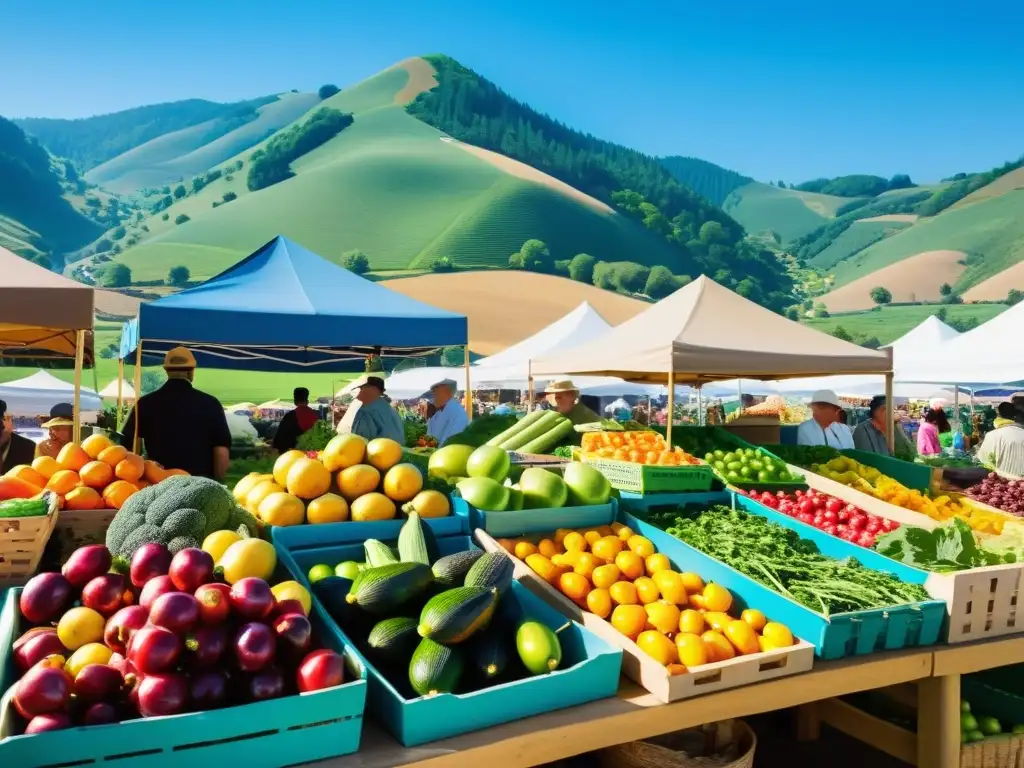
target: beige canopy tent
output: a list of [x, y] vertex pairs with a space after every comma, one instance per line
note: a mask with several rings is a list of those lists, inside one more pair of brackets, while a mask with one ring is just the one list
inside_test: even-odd
[[136, 393], [134, 388], [128, 381], [123, 378], [111, 380], [99, 393], [100, 397], [110, 399], [116, 399], [119, 405], [123, 402], [135, 401], [136, 397]]
[[619, 377], [628, 381], [666, 384], [672, 409], [675, 384], [700, 385], [707, 382], [740, 378], [767, 380], [835, 374], [878, 374], [886, 376], [886, 391], [892, 404], [892, 350], [870, 350], [833, 337], [787, 319], [723, 287], [704, 275], [653, 306], [585, 344], [531, 360], [532, 376], [561, 373]]
[[77, 442], [81, 436], [79, 423], [81, 374], [83, 367], [93, 365], [93, 338], [94, 292], [92, 288], [51, 272], [0, 246], [0, 359], [21, 361], [38, 361], [66, 358], [75, 358], [74, 438]]

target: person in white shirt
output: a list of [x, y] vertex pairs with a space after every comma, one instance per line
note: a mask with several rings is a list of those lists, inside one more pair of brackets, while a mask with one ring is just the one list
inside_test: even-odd
[[464, 430], [468, 425], [468, 416], [463, 406], [455, 397], [457, 386], [456, 381], [449, 379], [445, 379], [431, 385], [431, 394], [435, 410], [427, 422], [427, 434], [435, 439], [440, 447], [450, 437]]
[[1024, 416], [1018, 412], [1014, 421], [999, 427], [987, 433], [977, 451], [977, 458], [985, 466], [993, 469], [999, 476], [1009, 480], [1024, 480], [1024, 427], [1020, 424]]
[[851, 449], [855, 447], [852, 433], [849, 427], [839, 421], [839, 416], [843, 409], [836, 394], [830, 390], [819, 390], [812, 395], [810, 407], [813, 417], [799, 425], [797, 433], [797, 444], [811, 446], [825, 445], [837, 449]]

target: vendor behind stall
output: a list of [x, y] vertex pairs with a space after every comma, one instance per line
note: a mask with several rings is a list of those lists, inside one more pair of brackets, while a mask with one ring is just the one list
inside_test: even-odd
[[381, 437], [391, 439], [405, 446], [405, 432], [402, 419], [384, 396], [385, 386], [383, 378], [371, 375], [362, 377], [356, 384], [358, 407], [352, 420], [350, 429], [344, 430], [345, 417], [337, 428], [339, 432], [348, 431], [369, 440]]
[[[885, 428], [886, 415], [888, 410], [886, 406], [886, 399], [884, 395], [876, 395], [870, 402], [868, 407], [869, 419], [859, 424], [853, 431], [854, 447], [858, 450], [890, 456]], [[915, 448], [900, 425], [894, 421], [894, 442], [897, 454], [904, 455], [915, 455]]]
[[74, 410], [71, 403], [58, 403], [51, 408], [49, 420], [43, 422], [40, 426], [49, 432], [48, 437], [37, 445], [35, 455], [56, 458], [63, 447], [72, 441], [74, 424]]
[[840, 422], [840, 414], [843, 410], [837, 395], [832, 390], [819, 390], [813, 394], [810, 403], [812, 418], [799, 425], [797, 432], [797, 441], [798, 445], [817, 446], [825, 445], [837, 449], [851, 449], [855, 447], [852, 433], [848, 426]]
[[430, 389], [434, 408], [427, 421], [427, 434], [434, 438], [440, 447], [448, 438], [464, 430], [468, 425], [468, 417], [463, 406], [455, 396], [457, 391], [457, 383], [451, 379], [445, 379], [432, 385]]
[[544, 393], [549, 403], [559, 414], [568, 418], [573, 425], [586, 424], [600, 421], [600, 417], [597, 413], [578, 401], [580, 393], [577, 387], [569, 380], [554, 381], [547, 387]]

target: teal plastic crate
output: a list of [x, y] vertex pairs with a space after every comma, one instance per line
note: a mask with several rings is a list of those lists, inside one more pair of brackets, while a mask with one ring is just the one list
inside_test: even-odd
[[[862, 464], [875, 468], [908, 488], [926, 492], [930, 489], [933, 473], [933, 468], [927, 465], [904, 461], [893, 457], [852, 449], [844, 449], [838, 452], [844, 456], [854, 459]], [[779, 446], [785, 448], [790, 446]]]
[[526, 531], [535, 530], [537, 525], [541, 524], [553, 530], [560, 528], [586, 528], [610, 524], [617, 516], [617, 502], [613, 497], [607, 504], [555, 508], [529, 509], [492, 512], [477, 509], [460, 497], [453, 496], [453, 505], [460, 514], [468, 514], [471, 529], [481, 528], [494, 537], [507, 537], [516, 536]]
[[0, 618], [0, 691], [7, 691], [0, 703], [0, 765], [21, 768], [56, 768], [65, 766], [114, 765], [135, 768], [166, 768], [183, 760], [211, 763], [224, 762], [254, 768], [266, 768], [310, 762], [354, 753], [358, 750], [368, 688], [363, 660], [319, 607], [310, 615], [320, 644], [345, 655], [350, 682], [331, 689], [209, 711], [127, 721], [115, 724], [75, 728], [32, 735], [13, 735], [17, 719], [10, 701], [18, 674], [11, 652], [12, 644], [23, 629], [17, 605], [21, 589], [8, 590]]
[[620, 494], [619, 507], [629, 512], [644, 513], [667, 511], [691, 504], [707, 504], [718, 503], [727, 495], [723, 488], [708, 492], [639, 494], [624, 492]]
[[[368, 707], [379, 722], [405, 746], [413, 746], [612, 696], [617, 693], [622, 652], [576, 623], [569, 621], [516, 581], [503, 598], [500, 609], [513, 619], [525, 617], [542, 622], [558, 632], [563, 651], [563, 665], [553, 673], [492, 686], [472, 693], [406, 698], [367, 658], [357, 644], [355, 652], [367, 669], [369, 686]], [[306, 573], [316, 563], [332, 563], [361, 558], [362, 547], [351, 544], [328, 544], [290, 549], [275, 541], [280, 558], [300, 582], [307, 584]], [[468, 536], [438, 538], [438, 545], [441, 556], [477, 547]], [[339, 634], [348, 640], [342, 627]], [[320, 599], [313, 593], [314, 603]]]
[[[692, 569], [706, 579], [722, 584], [751, 607], [761, 610], [773, 620], [786, 624], [795, 635], [815, 645], [816, 655], [826, 660], [908, 647], [933, 645], [939, 641], [946, 617], [945, 601], [931, 600], [890, 607], [825, 616], [794, 601], [714, 559], [638, 517], [620, 509], [620, 520], [636, 532], [649, 538], [657, 549], [679, 563], [692, 563]], [[877, 561], [867, 558], [847, 543], [836, 539], [834, 543], [847, 545], [841, 549], [828, 542], [831, 551], [822, 550], [825, 555], [838, 557], [855, 556], [869, 568]], [[762, 507], [748, 498], [729, 493], [710, 503], [735, 504], [755, 514], [761, 514]], [[868, 553], [884, 561], [884, 571], [895, 573], [892, 567], [901, 565], [873, 553]], [[916, 569], [907, 569], [917, 574], [924, 574]]]

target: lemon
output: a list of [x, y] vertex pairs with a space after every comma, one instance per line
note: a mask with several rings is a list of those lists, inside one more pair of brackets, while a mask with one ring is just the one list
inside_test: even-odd
[[221, 530], [219, 531], [214, 531], [205, 538], [202, 544], [201, 549], [211, 555], [211, 556], [216, 563], [223, 555], [226, 550], [234, 543], [241, 540], [241, 536], [236, 532], [228, 530]]
[[112, 649], [100, 642], [89, 642], [78, 648], [70, 657], [65, 664], [65, 671], [74, 679], [84, 667], [90, 664], [99, 664], [104, 665], [108, 663], [113, 653]]
[[277, 563], [276, 554], [272, 545], [261, 539], [250, 538], [240, 540], [229, 546], [217, 564], [223, 569], [225, 581], [230, 584], [234, 584], [243, 578], [252, 577], [268, 580], [273, 573]]
[[297, 581], [289, 580], [274, 585], [271, 590], [278, 602], [290, 599], [297, 600], [302, 605], [304, 613], [308, 615], [311, 609], [311, 598], [309, 592], [300, 584]]

